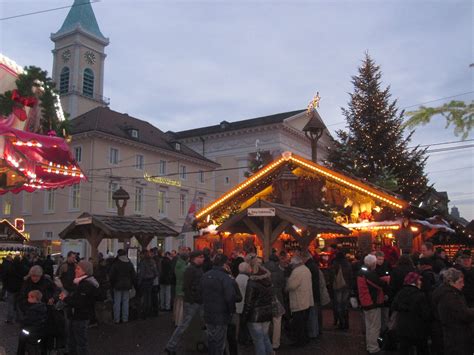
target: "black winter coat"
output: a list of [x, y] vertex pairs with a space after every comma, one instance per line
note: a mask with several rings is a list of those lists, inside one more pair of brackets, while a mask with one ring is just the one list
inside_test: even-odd
[[202, 304], [201, 285], [201, 281], [203, 274], [202, 267], [198, 266], [192, 262], [190, 263], [184, 272], [183, 278], [183, 282], [184, 302]]
[[4, 286], [7, 291], [11, 293], [16, 293], [20, 291], [23, 283], [26, 272], [20, 260], [14, 260], [9, 266], [7, 270], [5, 275]]
[[272, 311], [272, 302], [273, 298], [272, 285], [270, 273], [262, 268], [260, 269], [258, 274], [250, 275], [247, 285], [243, 310], [241, 318], [242, 322], [253, 322], [258, 323], [271, 321], [273, 316]]
[[225, 325], [230, 323], [232, 315], [235, 311], [235, 304], [238, 300], [236, 291], [238, 288], [234, 279], [221, 267], [214, 266], [212, 269], [204, 274], [201, 280], [202, 299], [203, 301], [204, 319], [206, 323], [217, 325]]
[[284, 270], [280, 268], [279, 263], [275, 261], [269, 261], [263, 265], [271, 274], [272, 287], [273, 293], [277, 298], [282, 305], [284, 305], [284, 291], [286, 286], [286, 282]]
[[462, 291], [463, 294], [469, 307], [474, 307], [474, 268], [467, 269], [462, 267], [455, 267], [458, 269], [463, 272], [464, 278], [464, 287]]
[[67, 308], [68, 316], [73, 320], [87, 320], [91, 319], [92, 313], [94, 311], [94, 307], [96, 296], [98, 292], [99, 285], [93, 276], [89, 276], [84, 279], [80, 281], [76, 289], [71, 294], [64, 298], [64, 302], [70, 307]]
[[392, 269], [390, 281], [390, 290], [392, 295], [396, 295], [402, 288], [404, 284], [404, 279], [409, 272], [414, 272], [416, 268], [409, 266], [411, 265], [401, 265]]
[[37, 283], [34, 283], [29, 277], [24, 281], [20, 292], [19, 301], [19, 306], [22, 311], [25, 312], [28, 304], [27, 300], [28, 298], [28, 293], [33, 290], [39, 290], [42, 294], [42, 302], [47, 303], [49, 299], [55, 297], [57, 288], [49, 276], [43, 275]]
[[[309, 269], [311, 273], [312, 285], [313, 297], [315, 305], [321, 304], [320, 303], [320, 290], [319, 283], [320, 278], [319, 267], [316, 263], [313, 258], [311, 258], [306, 261], [305, 266]], [[352, 273], [352, 268], [351, 271]], [[284, 304], [283, 302], [282, 305]]]
[[173, 281], [174, 275], [174, 271], [172, 267], [172, 260], [171, 260], [167, 257], [163, 257], [161, 261], [161, 271], [159, 279], [159, 283], [165, 285], [171, 285]]
[[46, 303], [40, 302], [33, 304], [27, 304], [25, 312], [24, 317], [21, 323], [23, 329], [27, 329], [31, 335], [40, 335], [44, 333], [47, 319], [47, 308]]
[[135, 281], [136, 275], [134, 267], [130, 260], [125, 256], [119, 256], [113, 264], [111, 268], [110, 277], [110, 282], [113, 289], [122, 290], [130, 290], [133, 286]]
[[474, 309], [467, 307], [464, 297], [460, 291], [449, 285], [443, 284], [434, 291], [432, 297], [433, 307], [435, 307], [435, 318], [439, 319], [442, 325], [444, 342], [444, 355], [473, 355], [471, 325], [474, 321]]
[[400, 337], [416, 340], [417, 339], [425, 339], [428, 337], [430, 324], [431, 312], [430, 307], [423, 292], [415, 286], [411, 285], [405, 285], [396, 295], [392, 303], [392, 311], [398, 311], [398, 319], [396, 327], [396, 334]]

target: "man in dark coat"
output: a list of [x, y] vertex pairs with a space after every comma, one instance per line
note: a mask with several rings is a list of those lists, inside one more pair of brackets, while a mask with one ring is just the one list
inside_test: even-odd
[[183, 308], [183, 318], [181, 323], [177, 327], [166, 345], [165, 352], [168, 354], [176, 354], [177, 347], [182, 336], [191, 323], [194, 317], [199, 314], [202, 308], [201, 283], [201, 279], [203, 274], [202, 267], [204, 260], [204, 255], [202, 251], [195, 251], [190, 253], [189, 258], [190, 258], [190, 262], [184, 273], [183, 280], [184, 303]]
[[167, 251], [161, 261], [161, 271], [159, 275], [160, 295], [161, 309], [165, 311], [171, 311], [171, 289], [174, 276], [174, 271], [172, 265], [171, 254]]
[[77, 286], [75, 290], [71, 293], [62, 292], [59, 298], [68, 305], [68, 319], [70, 319], [68, 325], [70, 328], [68, 332], [68, 354], [89, 355], [88, 338], [88, 325], [91, 318], [94, 307], [95, 298], [98, 292], [99, 285], [93, 276], [93, 264], [87, 261], [83, 260], [76, 265], [74, 282]]
[[455, 268], [459, 270], [463, 273], [464, 279], [464, 286], [462, 292], [466, 300], [468, 307], [474, 307], [474, 269], [472, 266], [472, 256], [469, 254], [462, 254], [456, 261]]
[[71, 293], [75, 289], [76, 285], [74, 285], [73, 281], [75, 277], [75, 267], [77, 262], [76, 255], [72, 250], [67, 253], [67, 258], [65, 262], [59, 266], [56, 274], [60, 279], [64, 289]]
[[112, 288], [114, 291], [114, 323], [120, 323], [120, 314], [122, 322], [128, 322], [129, 310], [129, 297], [130, 289], [133, 287], [136, 275], [135, 270], [133, 265], [127, 256], [125, 250], [119, 249], [117, 253], [118, 256], [116, 261], [112, 264], [110, 275], [110, 281]]
[[17, 297], [18, 293], [21, 289], [23, 281], [25, 274], [24, 269], [19, 256], [15, 256], [11, 264], [6, 271], [4, 282], [4, 287], [6, 291], [7, 300], [7, 314], [6, 323], [13, 323], [16, 319], [17, 314], [16, 310], [17, 306]]
[[316, 339], [319, 335], [322, 330], [322, 326], [320, 329], [320, 323], [319, 319], [322, 312], [321, 304], [320, 300], [319, 275], [319, 266], [318, 266], [309, 252], [306, 252], [302, 254], [303, 261], [305, 262], [305, 266], [309, 269], [311, 273], [312, 285], [314, 304], [309, 310], [308, 325], [308, 335], [310, 339]]
[[474, 321], [474, 309], [467, 307], [464, 297], [461, 291], [464, 285], [464, 278], [462, 272], [453, 268], [450, 268], [443, 272], [443, 284], [433, 292], [432, 300], [435, 311], [435, 318], [440, 321], [442, 326], [444, 345], [444, 355], [473, 355], [473, 350], [471, 325]]
[[213, 261], [213, 268], [204, 274], [201, 281], [202, 297], [203, 301], [204, 319], [206, 324], [208, 341], [208, 355], [222, 355], [224, 351], [228, 324], [231, 322], [232, 314], [235, 313], [235, 304], [237, 301], [237, 286], [234, 279], [227, 272], [224, 268], [228, 258], [223, 254], [217, 254]]

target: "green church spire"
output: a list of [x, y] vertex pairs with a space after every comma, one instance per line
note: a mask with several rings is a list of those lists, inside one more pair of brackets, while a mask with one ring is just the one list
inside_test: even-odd
[[74, 3], [71, 8], [61, 28], [53, 36], [55, 37], [69, 32], [75, 30], [79, 26], [86, 32], [95, 36], [105, 41], [109, 40], [102, 34], [100, 30], [95, 16], [90, 2], [89, 0], [74, 0]]

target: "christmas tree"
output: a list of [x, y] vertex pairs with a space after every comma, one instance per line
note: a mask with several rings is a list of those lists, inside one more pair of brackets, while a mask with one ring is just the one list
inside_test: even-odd
[[382, 74], [379, 68], [367, 53], [357, 76], [352, 77], [354, 92], [350, 94], [350, 101], [347, 108], [341, 109], [347, 121], [348, 131], [338, 131], [335, 147], [330, 151], [327, 162], [331, 167], [345, 172], [398, 193], [411, 202], [417, 202], [428, 190], [428, 180], [424, 171], [426, 161], [425, 150], [421, 150], [417, 147], [410, 149], [408, 147], [413, 131], [405, 136], [403, 125], [403, 111], [399, 111], [396, 100], [391, 101], [390, 86], [382, 90], [381, 83]]

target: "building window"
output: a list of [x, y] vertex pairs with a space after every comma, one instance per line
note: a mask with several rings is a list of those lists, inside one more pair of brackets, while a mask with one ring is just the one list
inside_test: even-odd
[[53, 238], [53, 232], [49, 231], [48, 231], [44, 232], [45, 241], [46, 240], [52, 240]]
[[185, 193], [180, 193], [179, 202], [179, 207], [180, 217], [185, 217], [187, 213], [186, 207], [187, 203], [187, 194]]
[[179, 170], [180, 179], [182, 180], [186, 180], [186, 166], [184, 165], [180, 165]]
[[226, 176], [224, 179], [224, 183], [225, 185], [229, 185], [230, 183], [230, 177]]
[[3, 213], [6, 217], [7, 216], [11, 215], [12, 209], [12, 201], [7, 199], [5, 199], [3, 205]]
[[177, 151], [181, 151], [181, 143], [177, 142], [175, 142], [175, 150]]
[[79, 210], [80, 208], [80, 184], [74, 184], [70, 189], [69, 206], [70, 210]]
[[200, 170], [199, 173], [199, 181], [200, 183], [204, 183], [205, 181], [205, 176], [204, 171]]
[[157, 202], [158, 215], [166, 215], [166, 191], [158, 191]]
[[80, 146], [75, 146], [74, 149], [74, 155], [76, 162], [80, 163], [82, 160], [82, 147]]
[[196, 209], [197, 211], [201, 210], [204, 206], [204, 197], [202, 196], [198, 196], [197, 198], [196, 205]]
[[32, 210], [32, 198], [33, 194], [32, 193], [28, 193], [25, 191], [23, 191], [22, 194], [22, 213], [25, 214], [31, 214]]
[[60, 77], [59, 94], [64, 94], [68, 93], [69, 89], [70, 70], [69, 69], [68, 67], [65, 67], [61, 70]]
[[166, 161], [162, 160], [160, 160], [159, 164], [158, 175], [162, 175], [160, 176], [166, 175]]
[[119, 150], [116, 148], [110, 148], [109, 161], [110, 165], [111, 164], [117, 165], [119, 162]]
[[131, 129], [130, 132], [131, 137], [137, 139], [138, 139], [139, 136], [138, 131], [137, 129]]
[[136, 161], [135, 168], [139, 170], [143, 170], [144, 166], [144, 156], [142, 155], [136, 155]]
[[143, 211], [143, 188], [139, 187], [136, 187], [135, 190], [135, 213], [141, 214]]
[[92, 70], [88, 68], [87, 67], [84, 71], [83, 78], [83, 95], [92, 98], [94, 95], [94, 74]]
[[113, 193], [118, 190], [119, 186], [120, 185], [116, 182], [109, 182], [108, 188], [108, 192], [107, 209], [110, 210], [116, 210], [116, 207], [115, 202], [112, 197], [113, 197]]
[[53, 190], [46, 190], [44, 194], [45, 199], [44, 202], [44, 212], [46, 213], [50, 213], [54, 212], [55, 208], [55, 191]]

